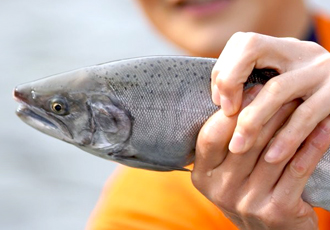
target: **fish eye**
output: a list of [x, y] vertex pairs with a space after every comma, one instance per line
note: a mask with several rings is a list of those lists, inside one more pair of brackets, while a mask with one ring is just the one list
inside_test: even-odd
[[67, 103], [63, 100], [59, 99], [55, 99], [50, 102], [50, 107], [52, 112], [58, 115], [63, 115], [67, 114], [68, 110], [66, 104]]

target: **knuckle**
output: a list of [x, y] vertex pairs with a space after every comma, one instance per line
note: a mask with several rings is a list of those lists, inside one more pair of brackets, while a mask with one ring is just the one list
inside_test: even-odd
[[306, 41], [301, 41], [307, 46], [308, 46], [309, 51], [312, 53], [321, 55], [324, 54], [328, 54], [329, 52], [324, 48], [318, 44], [314, 42]]
[[207, 193], [205, 191], [204, 179], [203, 181], [204, 177], [203, 174], [198, 171], [198, 172], [195, 170], [193, 170], [191, 174], [191, 180], [195, 188], [201, 192], [203, 194]]
[[267, 92], [273, 96], [279, 95], [282, 91], [283, 93], [284, 85], [280, 77], [275, 77], [271, 79], [265, 84], [264, 88]]
[[323, 150], [329, 146], [330, 142], [330, 121], [328, 117], [327, 119], [318, 124], [314, 131], [314, 135], [310, 142], [312, 146], [318, 150]]
[[251, 32], [236, 32], [235, 35], [234, 33], [228, 43], [232, 46], [239, 47], [244, 50], [245, 50], [246, 55], [250, 55], [250, 56], [255, 54], [255, 47], [259, 46], [260, 42], [261, 39], [262, 41], [263, 35], [257, 33]]
[[233, 41], [238, 42], [242, 39], [243, 39], [246, 33], [244, 32], [238, 31], [240, 32], [235, 32], [231, 37], [229, 40], [229, 42]]
[[302, 124], [306, 127], [311, 119], [315, 116], [315, 110], [308, 105], [310, 104], [304, 103], [296, 109], [297, 117]]
[[210, 150], [208, 149], [213, 149], [213, 146], [217, 144], [218, 140], [214, 134], [214, 132], [210, 130], [213, 127], [207, 128], [209, 127], [203, 127], [198, 136], [198, 144], [202, 151], [203, 152]]
[[295, 128], [293, 127], [290, 128], [289, 127], [283, 135], [278, 134], [281, 135], [277, 138], [275, 139], [281, 139], [281, 144], [280, 142], [279, 146], [282, 146], [282, 148], [292, 147], [296, 146], [299, 142], [299, 138], [295, 135], [297, 132]]
[[215, 84], [218, 86], [219, 92], [224, 94], [232, 92], [232, 89], [237, 87], [236, 86], [237, 82], [228, 77], [220, 77], [218, 76], [215, 81]]
[[308, 162], [306, 162], [301, 158], [298, 160], [296, 159], [291, 162], [289, 168], [290, 176], [293, 178], [298, 179], [305, 178], [303, 177], [307, 176], [308, 170]]
[[249, 107], [247, 107], [243, 109], [240, 114], [239, 114], [237, 123], [239, 127], [240, 132], [244, 134], [251, 134], [258, 130], [260, 130], [261, 125], [256, 118], [257, 118], [253, 112], [253, 109]]
[[265, 209], [261, 210], [260, 211], [260, 218], [262, 218], [267, 226], [279, 227], [285, 224], [287, 215], [290, 211], [286, 205], [284, 204], [286, 203], [279, 203], [273, 198], [272, 197], [270, 202]]
[[319, 50], [315, 52], [317, 52], [320, 54], [315, 58], [312, 66], [319, 71], [322, 71], [323, 69], [323, 74], [324, 76], [328, 75], [328, 69], [330, 61], [330, 53], [324, 53], [323, 54], [324, 50]]
[[224, 192], [220, 190], [222, 189], [214, 189], [212, 195], [211, 193], [211, 198], [210, 200], [220, 208], [229, 212], [236, 213], [237, 211], [235, 207], [236, 206], [236, 202], [233, 198], [232, 193]]

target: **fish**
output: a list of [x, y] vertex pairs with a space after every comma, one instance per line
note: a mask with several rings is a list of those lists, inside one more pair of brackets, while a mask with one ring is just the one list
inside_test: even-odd
[[[83, 68], [55, 75], [31, 82], [19, 85], [14, 90], [14, 99], [20, 103], [16, 112], [19, 117], [30, 126], [46, 134], [74, 145], [85, 151], [109, 160], [133, 167], [159, 171], [170, 171], [175, 170], [190, 171], [184, 167], [194, 162], [195, 146], [198, 133], [204, 123], [210, 116], [221, 108], [212, 102], [210, 85], [212, 69], [217, 60], [212, 58], [207, 58], [183, 56], [150, 56], [114, 61]], [[330, 209], [330, 154], [328, 149], [305, 187], [303, 198], [312, 205]], [[256, 84], [264, 84], [270, 79], [278, 75], [276, 71], [268, 69], [254, 69], [245, 84], [244, 90]]]

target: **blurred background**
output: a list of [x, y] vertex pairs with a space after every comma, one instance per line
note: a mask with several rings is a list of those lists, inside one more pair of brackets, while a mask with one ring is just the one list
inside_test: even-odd
[[[0, 119], [0, 229], [13, 229], [17, 230], [26, 229], [40, 230], [65, 229], [83, 229], [89, 216], [97, 201], [103, 185], [116, 166], [116, 164], [91, 155], [75, 147], [40, 133], [22, 122], [14, 113], [18, 104], [12, 99], [12, 90], [16, 85], [57, 73], [91, 65], [124, 58], [150, 55], [183, 54], [183, 51], [177, 49], [169, 44], [152, 30], [133, 0], [98, 0], [90, 1], [86, 0], [56, 1], [28, 0], [2, 0], [0, 6], [0, 26], [3, 30], [0, 34]], [[315, 8], [322, 8], [330, 12], [330, 2], [326, 0], [314, 0], [308, 2]]]

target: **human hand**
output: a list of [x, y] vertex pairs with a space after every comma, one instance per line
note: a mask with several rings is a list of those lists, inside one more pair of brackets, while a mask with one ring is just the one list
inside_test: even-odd
[[330, 97], [330, 53], [316, 43], [301, 41], [291, 38], [278, 38], [252, 33], [237, 33], [232, 36], [219, 58], [213, 70], [212, 77], [212, 97], [215, 104], [220, 104], [225, 115], [231, 116], [237, 113], [241, 105], [243, 85], [253, 68], [261, 69], [266, 68], [277, 70], [280, 75], [271, 79], [263, 88], [253, 102], [240, 112], [234, 134], [228, 148], [234, 153], [243, 153], [252, 148], [264, 126], [284, 104], [297, 98], [302, 98], [304, 102], [294, 111], [291, 118], [273, 141], [265, 156], [265, 160], [269, 162], [277, 162], [293, 157], [289, 154], [294, 153], [319, 122], [330, 114], [330, 105], [328, 101]]
[[[317, 216], [311, 206], [302, 200], [301, 195], [309, 177], [330, 143], [330, 118], [323, 119], [312, 132], [298, 151], [290, 154], [293, 158], [275, 164], [266, 162], [263, 157], [274, 135], [295, 109], [300, 105], [300, 101], [295, 100], [284, 105], [265, 123], [260, 131], [261, 133], [250, 150], [244, 154], [234, 154], [227, 149], [236, 125], [238, 114], [228, 117], [220, 110], [211, 117], [202, 128], [199, 134], [196, 147], [196, 157], [192, 177], [193, 183], [197, 189], [222, 210], [225, 215], [237, 226], [241, 229], [252, 230], [272, 230], [277, 229], [282, 230], [291, 229], [307, 230], [317, 229]], [[246, 91], [242, 105], [242, 108], [246, 107], [258, 93], [262, 86], [257, 86]]]

